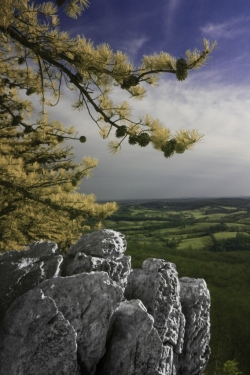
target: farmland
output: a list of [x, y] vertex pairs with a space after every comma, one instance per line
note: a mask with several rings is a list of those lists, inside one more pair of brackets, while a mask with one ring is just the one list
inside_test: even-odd
[[[240, 238], [240, 235], [249, 239], [249, 251], [250, 249], [250, 199], [236, 199], [223, 198], [219, 199], [205, 199], [201, 200], [191, 199], [177, 201], [173, 200], [165, 201], [165, 200], [132, 204], [121, 204], [118, 212], [109, 219], [105, 221], [105, 227], [117, 229], [126, 235], [127, 240], [130, 245], [135, 243], [149, 245], [149, 244], [160, 245], [164, 244], [168, 247], [178, 250], [190, 249], [199, 251], [204, 250], [210, 250], [216, 242], [232, 238]], [[225, 251], [230, 251], [229, 245]]]
[[141, 267], [142, 261], [149, 257], [157, 257], [175, 263], [180, 277], [186, 276], [205, 279], [210, 290], [212, 303], [211, 310], [211, 344], [212, 352], [206, 375], [220, 375], [223, 362], [235, 358], [243, 375], [250, 375], [250, 229], [250, 199], [238, 198], [221, 198], [219, 199], [195, 199], [140, 201], [133, 201], [121, 202], [119, 211], [104, 222], [104, 227], [120, 231], [125, 234], [128, 244], [126, 254], [131, 255], [133, 268]]

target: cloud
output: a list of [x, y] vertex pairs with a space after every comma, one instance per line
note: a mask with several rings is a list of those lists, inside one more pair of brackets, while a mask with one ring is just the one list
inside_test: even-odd
[[173, 14], [178, 6], [180, 1], [181, 0], [170, 0], [169, 2], [168, 9], [170, 14]]
[[166, 28], [167, 34], [171, 34], [170, 33], [173, 28], [175, 14], [180, 3], [180, 0], [170, 0], [167, 2], [166, 15]]
[[[250, 87], [203, 82], [195, 74], [186, 81], [181, 83], [170, 79], [162, 79], [159, 87], [150, 89], [146, 98], [142, 102], [130, 101], [134, 109], [135, 118], [148, 112], [152, 117], [159, 118], [173, 133], [181, 128], [186, 129], [197, 129], [206, 136], [202, 142], [196, 145], [192, 151], [166, 159], [161, 152], [155, 150], [151, 147], [142, 148], [124, 143], [121, 152], [115, 156], [108, 153], [107, 146], [108, 140], [103, 140], [98, 133], [98, 128], [85, 111], [80, 112], [70, 110], [70, 92], [65, 95], [58, 106], [52, 109], [52, 116], [59, 119], [68, 125], [75, 125], [79, 135], [87, 136], [87, 142], [83, 144], [77, 141], [69, 143], [74, 147], [77, 162], [84, 156], [98, 157], [99, 161], [98, 167], [94, 169], [92, 178], [83, 181], [80, 191], [87, 194], [94, 193], [98, 199], [115, 200], [129, 198], [166, 198], [181, 197], [249, 195], [250, 177], [249, 171], [250, 157], [249, 141], [250, 137]], [[115, 92], [116, 101], [124, 100], [124, 90], [120, 93]]]
[[219, 38], [224, 38], [233, 39], [243, 34], [248, 33], [249, 33], [249, 23], [250, 17], [240, 17], [236, 18], [231, 18], [230, 20], [220, 23], [209, 23], [207, 24], [203, 27], [201, 27], [201, 31], [205, 34], [209, 35], [210, 37]]
[[130, 38], [127, 40], [122, 42], [120, 50], [127, 54], [132, 60], [136, 60], [136, 56], [140, 53], [140, 48], [142, 48], [148, 40], [148, 38], [144, 37], [136, 38], [137, 37], [130, 39]]

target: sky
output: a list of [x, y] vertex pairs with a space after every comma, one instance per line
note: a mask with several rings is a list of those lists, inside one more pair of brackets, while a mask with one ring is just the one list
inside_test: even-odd
[[[173, 74], [163, 75], [157, 88], [148, 88], [147, 97], [141, 101], [130, 101], [135, 117], [147, 113], [155, 118], [159, 118], [173, 133], [180, 129], [196, 129], [205, 136], [203, 141], [197, 144], [192, 151], [166, 159], [161, 152], [155, 150], [150, 146], [143, 148], [123, 143], [121, 151], [116, 155], [110, 154], [107, 147], [108, 142], [100, 137], [97, 126], [89, 117], [86, 111], [78, 112], [71, 109], [72, 100], [69, 93], [65, 91], [60, 104], [51, 111], [54, 116], [68, 125], [74, 125], [79, 133], [87, 137], [87, 143], [73, 142], [77, 162], [84, 156], [96, 157], [99, 161], [98, 167], [93, 170], [93, 177], [83, 181], [79, 191], [88, 194], [93, 192], [98, 200], [182, 198], [193, 197], [215, 197], [250, 196], [250, 31], [250, 0], [125, 0], [92, 0], [88, 9], [76, 21], [63, 16], [61, 22], [61, 29], [69, 32], [72, 37], [78, 34], [92, 40], [95, 45], [106, 42], [114, 51], [120, 50], [128, 54], [131, 60], [139, 67], [142, 56], [165, 51], [178, 58], [185, 57], [185, 50], [197, 48], [201, 50], [203, 37], [218, 43], [207, 65], [199, 70], [191, 71], [185, 82], [179, 82]], [[121, 99], [123, 94], [118, 92], [117, 99]]]

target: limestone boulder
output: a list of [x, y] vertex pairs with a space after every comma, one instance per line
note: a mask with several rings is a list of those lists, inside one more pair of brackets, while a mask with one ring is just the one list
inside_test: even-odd
[[123, 301], [113, 314], [109, 330], [106, 348], [106, 353], [98, 365], [96, 375], [154, 375], [161, 374], [161, 364], [163, 352], [163, 346], [158, 334], [153, 325], [153, 318], [148, 314], [146, 309], [140, 300]]
[[40, 289], [35, 289], [28, 292], [16, 299], [6, 313], [0, 347], [0, 374], [7, 375], [80, 375], [79, 369], [77, 363], [77, 352], [76, 333], [73, 327], [58, 310], [56, 304], [50, 297], [46, 297]]
[[180, 292], [182, 308], [186, 321], [185, 328], [184, 347], [182, 352], [179, 356], [178, 374], [185, 375], [200, 375], [203, 373], [209, 359], [210, 353], [209, 340], [210, 342], [210, 304], [211, 306], [210, 294], [205, 281], [202, 279], [196, 279], [185, 277], [180, 279]]
[[109, 259], [117, 258], [121, 257], [126, 250], [127, 243], [124, 235], [119, 232], [109, 229], [103, 229], [89, 234], [83, 235], [79, 241], [71, 246], [68, 252], [69, 257], [74, 257], [78, 252], [82, 252], [87, 255], [91, 255], [95, 257], [99, 257]]
[[176, 362], [177, 354], [182, 353], [184, 340], [185, 324], [185, 318], [182, 312], [180, 297], [180, 286], [175, 264], [166, 261], [161, 259], [149, 258], [144, 261], [142, 265], [142, 269], [136, 269], [131, 272], [128, 278], [128, 282], [125, 291], [125, 297], [129, 300], [137, 298], [141, 300], [147, 309], [148, 313], [152, 315], [154, 319], [154, 326], [158, 333], [163, 344], [164, 354], [162, 362], [163, 374], [172, 375], [176, 375]]
[[82, 253], [83, 252], [78, 252], [73, 260], [74, 261], [69, 262], [66, 268], [64, 275], [69, 276], [77, 274], [84, 272], [91, 272], [102, 271], [107, 272], [110, 278], [118, 283], [121, 287], [125, 287], [127, 283], [127, 278], [131, 270], [131, 256], [123, 256], [119, 258], [108, 259], [96, 257]]
[[123, 255], [126, 250], [126, 241], [124, 235], [118, 232], [112, 230], [104, 229], [89, 234], [83, 235], [77, 243], [71, 246], [64, 259], [64, 263], [63, 276], [69, 276], [83, 272], [87, 272], [102, 271], [107, 272], [110, 278], [118, 283], [121, 287], [125, 288], [128, 276], [131, 271], [131, 257]]
[[39, 284], [39, 288], [43, 291], [44, 295], [53, 299], [58, 309], [74, 328], [77, 334], [78, 360], [83, 374], [91, 375], [95, 373], [96, 365], [104, 354], [105, 350], [106, 338], [111, 316], [123, 298], [123, 293], [122, 289], [117, 283], [113, 282], [105, 272], [93, 272], [89, 273], [83, 273], [68, 277], [60, 277], [45, 281]]
[[57, 277], [60, 273], [60, 268], [64, 258], [58, 254], [57, 244], [50, 242], [35, 242], [30, 245], [30, 249], [21, 251], [11, 251], [0, 254], [0, 328], [6, 311], [13, 301], [20, 296], [32, 289], [42, 281], [46, 279]]
[[137, 298], [141, 300], [146, 307], [149, 314], [153, 315], [154, 321], [154, 327], [156, 328], [163, 343], [173, 345], [177, 351], [181, 352], [182, 348], [183, 339], [182, 335], [184, 334], [182, 327], [185, 319], [181, 311], [180, 296], [180, 288], [177, 271], [174, 264], [160, 259], [149, 258], [143, 262], [142, 269], [136, 269], [132, 271], [128, 278], [128, 283], [125, 292], [125, 296], [128, 300]]

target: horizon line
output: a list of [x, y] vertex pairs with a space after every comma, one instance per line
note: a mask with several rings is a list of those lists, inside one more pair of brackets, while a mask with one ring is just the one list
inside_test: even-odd
[[114, 201], [118, 202], [130, 201], [152, 201], [171, 200], [181, 200], [208, 199], [250, 199], [250, 196], [199, 196], [197, 197], [184, 197], [164, 198], [129, 198], [109, 199], [98, 199], [97, 202], [110, 202]]

